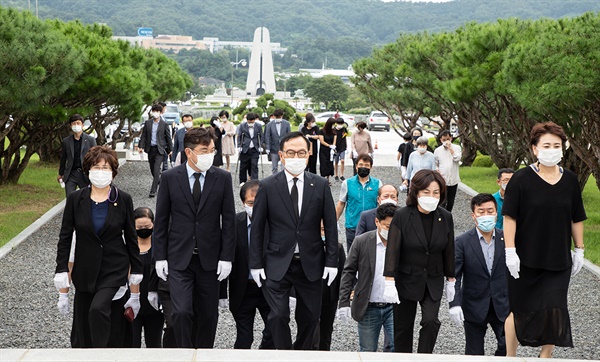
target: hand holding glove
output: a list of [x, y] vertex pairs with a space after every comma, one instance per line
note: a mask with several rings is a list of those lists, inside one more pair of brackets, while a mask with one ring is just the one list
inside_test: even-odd
[[168, 271], [168, 262], [165, 260], [157, 260], [155, 264], [155, 268], [157, 273], [157, 276], [164, 281], [167, 281]]
[[446, 284], [446, 297], [448, 302], [452, 302], [454, 300], [455, 296], [455, 281], [447, 281]]
[[260, 287], [262, 286], [261, 279], [266, 280], [266, 275], [263, 267], [262, 269], [251, 269], [251, 275], [256, 284]]
[[217, 279], [219, 282], [227, 278], [229, 275], [232, 269], [232, 262], [228, 261], [223, 261], [219, 260], [218, 262], [217, 271], [218, 278]]
[[213, 122], [214, 124], [217, 128], [221, 128], [222, 126], [220, 122], [221, 121], [216, 120]]
[[237, 148], [238, 152], [238, 153], [242, 153], [242, 148], [240, 147]]
[[572, 256], [572, 271], [571, 275], [574, 276], [578, 274], [584, 264], [584, 249], [576, 248], [571, 252]]
[[347, 323], [349, 323], [351, 316], [351, 308], [349, 307], [340, 307], [337, 312], [336, 317], [339, 321], [346, 324]]
[[354, 150], [353, 149], [352, 154], [353, 157], [351, 158], [357, 158], [358, 156], [358, 154], [356, 150]]
[[69, 288], [70, 286], [69, 278], [68, 276], [68, 272], [63, 272], [59, 273], [56, 273], [54, 279], [54, 284], [57, 290], [59, 291], [64, 288]]
[[57, 304], [58, 310], [61, 315], [67, 316], [69, 313], [69, 304], [68, 293], [60, 293], [59, 291], [59, 298]]
[[147, 298], [149, 303], [154, 309], [158, 311], [159, 309], [159, 300], [157, 292], [148, 292], [148, 294]]
[[219, 299], [219, 300], [218, 304], [219, 308], [225, 309], [229, 308], [229, 303], [228, 299], [224, 298], [226, 299]]
[[516, 252], [516, 248], [512, 247], [514, 248], [505, 248], [506, 265], [509, 271], [509, 272], [513, 278], [517, 279], [519, 278], [520, 264], [520, 260]]
[[329, 149], [336, 150], [336, 145], [330, 145], [329, 147], [331, 148]]
[[143, 279], [143, 274], [131, 274], [129, 280], [129, 285], [139, 285]]
[[291, 297], [290, 295], [289, 300], [289, 304], [290, 314], [294, 313], [295, 309], [296, 309], [297, 299], [295, 297]]
[[124, 310], [130, 307], [132, 308], [134, 314], [134, 318], [136, 318], [138, 314], [141, 307], [139, 297], [140, 297], [140, 293], [132, 293], [131, 292], [130, 297], [124, 306]]
[[324, 268], [324, 272], [322, 278], [322, 279], [326, 279], [328, 280], [327, 285], [330, 286], [336, 277], [339, 269], [331, 267], [326, 267]]
[[259, 147], [258, 151], [259, 149], [259, 153], [262, 153], [263, 152], [263, 148], [261, 147]]
[[395, 284], [395, 282], [393, 279], [389, 280], [386, 278], [383, 298], [386, 303], [400, 304], [400, 302], [399, 298]]
[[449, 310], [449, 316], [451, 321], [459, 327], [463, 327], [464, 317], [463, 311], [461, 307], [459, 306], [454, 306], [456, 307], [451, 307]]

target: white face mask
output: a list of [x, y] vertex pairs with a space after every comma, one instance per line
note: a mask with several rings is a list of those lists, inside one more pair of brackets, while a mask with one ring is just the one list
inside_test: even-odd
[[305, 170], [307, 163], [307, 159], [305, 158], [284, 158], [285, 162], [284, 167], [289, 173], [293, 175], [297, 175], [301, 174]]
[[381, 200], [380, 205], [386, 204], [388, 203], [392, 204], [397, 205], [397, 201], [393, 199], [389, 198]]
[[244, 204], [244, 208], [249, 217], [252, 218], [252, 215], [253, 207], [248, 205]]
[[437, 198], [429, 196], [425, 196], [421, 197], [418, 197], [418, 203], [421, 208], [426, 211], [430, 212], [435, 211], [437, 207], [439, 202], [439, 198]]
[[557, 165], [561, 160], [563, 156], [562, 149], [538, 149], [538, 153], [537, 157], [539, 162], [544, 166], [551, 167]]
[[501, 185], [501, 189], [504, 190], [506, 190], [507, 184], [508, 183], [502, 183]]
[[427, 152], [427, 148], [419, 148], [421, 147], [417, 148], [417, 151], [421, 154], [423, 154]]
[[98, 188], [103, 188], [111, 184], [113, 176], [112, 175], [112, 171], [96, 170], [90, 170], [89, 173], [89, 178], [92, 185]]
[[160, 112], [151, 112], [151, 116], [155, 119], [158, 119], [160, 116]]
[[379, 231], [380, 236], [387, 241], [388, 240], [388, 236], [389, 230], [386, 230], [382, 228], [380, 228]]
[[188, 129], [192, 128], [193, 124], [193, 122], [191, 121], [187, 121], [183, 123], [185, 124], [184, 125], [186, 129]]
[[196, 154], [197, 161], [195, 164], [196, 167], [202, 171], [202, 172], [208, 170], [212, 165], [214, 160], [214, 156], [213, 152], [208, 154], [202, 155], [198, 155]]
[[74, 133], [78, 133], [82, 132], [82, 126], [80, 125], [75, 125], [71, 127], [71, 128]]

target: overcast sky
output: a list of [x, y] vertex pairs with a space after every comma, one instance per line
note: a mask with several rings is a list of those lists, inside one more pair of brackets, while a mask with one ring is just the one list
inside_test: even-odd
[[380, 1], [387, 2], [398, 1], [415, 2], [443, 2], [454, 1], [452, 0], [382, 0]]

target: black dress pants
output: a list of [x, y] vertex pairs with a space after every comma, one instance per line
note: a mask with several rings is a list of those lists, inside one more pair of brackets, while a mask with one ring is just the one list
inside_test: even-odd
[[492, 302], [490, 298], [490, 305], [487, 316], [483, 322], [479, 323], [470, 322], [465, 320], [464, 325], [466, 341], [465, 352], [466, 355], [484, 355], [484, 341], [487, 330], [487, 325], [489, 324], [494, 332], [497, 340], [497, 348], [495, 352], [495, 356], [506, 356], [506, 345], [504, 329], [504, 321], [501, 321], [497, 316]]
[[323, 303], [322, 305], [319, 323], [315, 333], [314, 344], [314, 349], [324, 351], [330, 351], [331, 347], [331, 343], [333, 330], [333, 325], [335, 320], [337, 308], [337, 303]]
[[138, 314], [132, 323], [133, 336], [132, 345], [133, 348], [141, 348], [141, 343], [142, 329], [144, 332], [145, 346], [148, 348], [161, 348], [162, 346], [161, 340], [164, 322], [164, 318], [162, 313], [153, 309], [152, 312], [142, 315]]
[[300, 260], [293, 260], [283, 278], [279, 281], [268, 279], [264, 282], [265, 296], [271, 310], [268, 319], [276, 349], [292, 349], [291, 331], [289, 326], [290, 316], [289, 302], [290, 290], [294, 286], [297, 302], [295, 315], [298, 331], [293, 349], [300, 350], [312, 350], [314, 335], [318, 325], [321, 310], [322, 294], [322, 280], [310, 281], [305, 276]]
[[306, 171], [315, 174], [317, 173], [317, 162], [318, 154], [316, 150], [316, 147], [313, 146], [313, 155], [309, 156], [308, 162], [307, 166]]
[[258, 180], [258, 169], [259, 153], [256, 148], [251, 148], [245, 153], [239, 153], [240, 167], [239, 175], [240, 179], [240, 183], [245, 181], [246, 183], [248, 174], [250, 174], [252, 180]]
[[159, 153], [157, 146], [151, 146], [150, 150], [148, 154], [148, 160], [151, 173], [153, 177], [153, 180], [151, 188], [150, 193], [156, 194], [158, 186], [160, 180], [161, 172], [163, 161], [163, 155]]
[[268, 321], [268, 317], [270, 310], [261, 287], [260, 289], [254, 281], [249, 280], [241, 305], [233, 314], [234, 319], [236, 323], [236, 327], [237, 333], [234, 345], [234, 349], [250, 349], [253, 342], [254, 321], [257, 309], [259, 312], [264, 324], [261, 343], [259, 349], [274, 349], [275, 347]]
[[[400, 297], [400, 304], [394, 304], [394, 344], [395, 352], [412, 353], [413, 349], [413, 332], [417, 306], [417, 301], [408, 300]], [[417, 353], [432, 353], [436, 342], [441, 323], [438, 318], [439, 309], [441, 300], [435, 301], [431, 298], [428, 288], [426, 287], [424, 296], [422, 300], [418, 301], [421, 307], [422, 314]]]
[[71, 343], [73, 348], [107, 348], [111, 334], [111, 330], [112, 322], [111, 318], [112, 310], [112, 299], [119, 288], [103, 288], [98, 290], [94, 293], [81, 292], [76, 290], [75, 294], [73, 316], [73, 323], [71, 337]]
[[452, 211], [455, 200], [455, 197], [457, 192], [458, 184], [457, 185], [451, 186], [446, 186], [446, 200], [443, 202], [441, 206], [445, 209], [450, 212]]
[[67, 180], [65, 183], [65, 192], [67, 197], [71, 193], [77, 190], [77, 188], [81, 189], [89, 185], [89, 181], [82, 171], [81, 169], [71, 170], [71, 171]]
[[163, 337], [162, 344], [163, 348], [175, 348], [177, 347], [174, 334], [172, 320], [173, 307], [170, 295], [169, 285], [168, 281], [164, 281], [159, 278], [158, 285], [158, 293], [159, 299], [162, 309], [165, 325], [163, 332]]

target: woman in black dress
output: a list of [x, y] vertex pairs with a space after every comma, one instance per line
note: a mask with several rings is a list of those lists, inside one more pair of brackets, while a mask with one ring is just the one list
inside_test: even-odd
[[[504, 216], [504, 234], [506, 246], [506, 264], [511, 275], [508, 279], [508, 293], [511, 312], [505, 321], [507, 356], [516, 356], [517, 344], [535, 347], [542, 346], [540, 357], [550, 358], [555, 345], [573, 348], [569, 313], [567, 307], [567, 295], [570, 277], [580, 271], [584, 261], [583, 224], [586, 216], [576, 175], [570, 171], [558, 166], [567, 137], [561, 127], [551, 122], [535, 124], [530, 135], [530, 143], [537, 162], [516, 172], [507, 187], [502, 212]], [[572, 241], [575, 249], [571, 252]]]
[[305, 135], [310, 142], [309, 158], [306, 171], [316, 174], [316, 169], [318, 153], [319, 128], [316, 124], [315, 118], [311, 113], [307, 113], [305, 119], [304, 126], [301, 131], [303, 135]]
[[335, 147], [336, 140], [336, 136], [333, 127], [335, 123], [335, 119], [331, 116], [327, 121], [323, 129], [319, 131], [319, 140], [320, 146], [319, 153], [320, 173], [322, 177], [326, 177], [329, 182], [329, 177], [334, 175], [334, 171], [333, 160], [331, 156], [331, 152], [335, 152], [336, 146]]
[[223, 165], [222, 148], [222, 138], [226, 132], [220, 122], [218, 117], [212, 116], [210, 121], [210, 125], [212, 128], [215, 136], [214, 140], [216, 153], [214, 157], [213, 166], [219, 167]]

